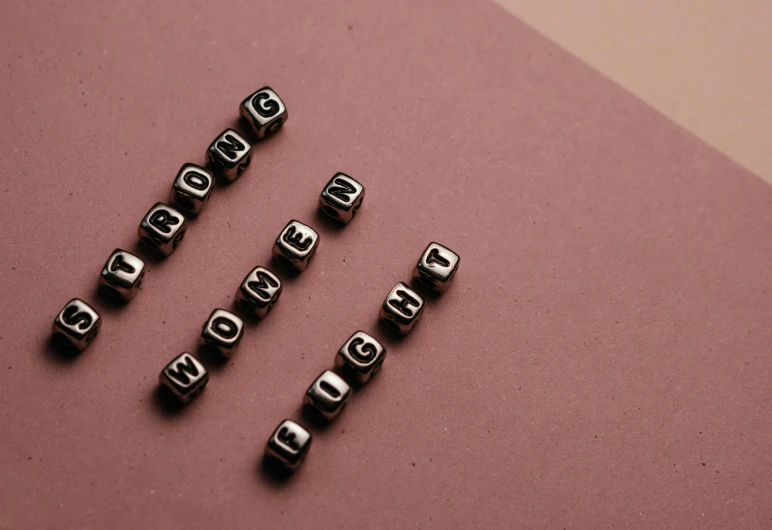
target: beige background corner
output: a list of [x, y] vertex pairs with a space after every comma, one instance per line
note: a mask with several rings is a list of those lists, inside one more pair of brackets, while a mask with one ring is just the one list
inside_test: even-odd
[[772, 3], [768, 0], [645, 0], [495, 0], [501, 5], [551, 39], [644, 100], [675, 121], [766, 180], [772, 183], [772, 30]]

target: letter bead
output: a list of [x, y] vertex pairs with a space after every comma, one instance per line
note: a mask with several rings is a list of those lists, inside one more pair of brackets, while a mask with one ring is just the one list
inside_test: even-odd
[[414, 270], [413, 275], [420, 283], [430, 290], [439, 293], [446, 291], [459, 266], [460, 259], [458, 255], [448, 248], [435, 242], [433, 242], [428, 245], [417, 264]]
[[335, 364], [349, 380], [353, 381], [360, 385], [364, 384], [379, 371], [385, 359], [386, 349], [373, 337], [362, 331], [357, 331], [342, 345], [335, 358]]
[[86, 348], [96, 336], [101, 326], [101, 321], [98, 312], [82, 300], [75, 298], [67, 303], [55, 319], [52, 328], [54, 339], [60, 344], [70, 350], [79, 352]]
[[215, 309], [210, 316], [204, 325], [202, 331], [199, 341], [199, 345], [209, 347], [215, 350], [221, 355], [226, 358], [230, 358], [238, 345], [244, 333], [244, 324], [242, 319], [232, 313], [222, 309]]
[[275, 242], [272, 251], [273, 256], [291, 267], [299, 271], [303, 271], [307, 267], [317, 250], [319, 239], [319, 235], [313, 228], [298, 221], [292, 219], [284, 228]]
[[357, 181], [351, 177], [343, 173], [337, 173], [327, 184], [322, 191], [319, 200], [319, 207], [328, 216], [344, 224], [349, 223], [355, 216], [362, 204], [365, 193], [364, 187]]
[[215, 139], [209, 147], [206, 154], [208, 164], [214, 173], [220, 176], [228, 182], [232, 182], [239, 178], [249, 165], [252, 158], [252, 145], [238, 133], [232, 129], [226, 129]]
[[339, 376], [330, 370], [326, 370], [314, 381], [305, 394], [303, 402], [306, 410], [314, 417], [326, 421], [330, 421], [336, 417], [342, 410], [347, 400], [351, 393], [351, 387]]
[[181, 167], [174, 181], [170, 194], [170, 202], [176, 204], [180, 209], [189, 214], [198, 215], [203, 209], [210, 197], [210, 193], [214, 186], [214, 178], [213, 174], [198, 165], [187, 163]]
[[424, 309], [425, 303], [422, 297], [405, 284], [400, 281], [391, 291], [381, 306], [380, 315], [381, 320], [389, 327], [400, 334], [404, 335], [410, 332], [410, 331], [420, 318]]
[[278, 131], [287, 120], [288, 116], [286, 106], [276, 93], [270, 87], [266, 86], [253, 93], [242, 102], [239, 109], [240, 114], [242, 118], [251, 128], [257, 138], [262, 139]]
[[113, 297], [126, 301], [130, 301], [135, 296], [139, 289], [145, 274], [145, 264], [140, 258], [124, 250], [119, 249], [115, 249], [106, 262], [100, 276], [99, 281], [100, 288], [106, 293]]
[[159, 202], [150, 209], [143, 219], [138, 229], [138, 235], [141, 241], [153, 250], [164, 256], [170, 255], [177, 247], [184, 237], [187, 229], [187, 221], [182, 213], [170, 206]]
[[312, 440], [311, 434], [301, 425], [291, 420], [287, 419], [280, 423], [267, 441], [264, 454], [265, 460], [276, 462], [288, 470], [293, 471], [300, 465], [309, 450]]
[[276, 275], [266, 268], [259, 266], [253, 269], [246, 277], [235, 294], [235, 304], [247, 314], [256, 318], [264, 318], [274, 305], [281, 295], [283, 287], [281, 281]]
[[209, 379], [209, 374], [207, 370], [199, 360], [190, 353], [185, 352], [172, 360], [161, 372], [159, 376], [159, 383], [169, 389], [174, 396], [183, 404], [188, 403], [204, 389]]

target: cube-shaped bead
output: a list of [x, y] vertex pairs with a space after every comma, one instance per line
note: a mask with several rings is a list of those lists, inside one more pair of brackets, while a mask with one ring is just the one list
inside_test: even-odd
[[52, 326], [52, 331], [54, 338], [60, 345], [69, 350], [79, 352], [86, 348], [96, 336], [101, 326], [101, 321], [98, 312], [82, 300], [75, 298], [66, 304], [56, 317]]
[[272, 272], [266, 268], [259, 266], [253, 269], [244, 279], [236, 293], [235, 300], [235, 305], [249, 315], [256, 318], [264, 318], [274, 305], [281, 295], [283, 287], [280, 279]]
[[364, 186], [351, 177], [343, 173], [337, 173], [327, 184], [322, 191], [319, 198], [319, 207], [328, 216], [344, 224], [349, 223], [357, 213], [362, 204], [364, 198], [365, 192]]
[[264, 453], [265, 458], [270, 461], [277, 463], [290, 471], [294, 471], [301, 463], [309, 450], [312, 440], [311, 434], [301, 425], [288, 419], [281, 422], [267, 441]]
[[273, 246], [272, 253], [275, 258], [298, 271], [303, 271], [307, 267], [317, 250], [319, 242], [319, 235], [313, 228], [298, 221], [292, 220], [287, 224], [278, 237]]
[[365, 383], [380, 370], [385, 358], [386, 350], [375, 338], [362, 331], [357, 331], [345, 342], [336, 355], [335, 364], [349, 380], [361, 385]]
[[248, 124], [257, 138], [262, 139], [278, 131], [287, 120], [288, 116], [287, 110], [285, 105], [274, 90], [267, 86], [260, 89], [246, 98], [241, 104], [239, 110], [242, 120]]
[[115, 249], [108, 259], [104, 266], [99, 279], [99, 284], [102, 291], [115, 298], [125, 301], [129, 301], [135, 296], [139, 289], [145, 274], [145, 264], [140, 258], [122, 249]]
[[335, 418], [342, 410], [351, 393], [351, 387], [339, 376], [330, 370], [326, 370], [314, 381], [305, 394], [303, 402], [306, 410], [315, 418], [323, 420], [328, 422]]
[[424, 309], [425, 303], [421, 296], [405, 284], [400, 281], [391, 291], [381, 306], [380, 315], [381, 320], [389, 327], [400, 334], [407, 334], [414, 326], [420, 318]]
[[202, 363], [190, 353], [185, 352], [172, 360], [161, 372], [159, 376], [159, 383], [169, 389], [171, 392], [181, 403], [186, 404], [203, 391], [209, 379], [209, 373]]
[[457, 270], [460, 262], [459, 256], [454, 252], [448, 248], [436, 242], [432, 242], [426, 248], [414, 269], [413, 276], [421, 284], [430, 290], [435, 292], [442, 293], [447, 289]]
[[208, 347], [216, 351], [222, 356], [229, 359], [238, 345], [244, 333], [244, 322], [236, 315], [223, 309], [215, 309], [205, 323], [199, 341], [199, 345]]
[[180, 168], [174, 181], [170, 194], [170, 202], [175, 204], [186, 213], [197, 215], [201, 212], [208, 201], [215, 182], [214, 175], [205, 169], [195, 164], [187, 163]]
[[154, 205], [144, 217], [138, 229], [138, 235], [141, 241], [153, 250], [164, 256], [170, 255], [184, 238], [187, 228], [187, 221], [181, 212], [170, 206], [159, 202]]
[[252, 147], [250, 143], [238, 133], [232, 129], [226, 129], [210, 144], [206, 155], [208, 164], [213, 172], [228, 182], [232, 182], [239, 178], [249, 165], [252, 158]]

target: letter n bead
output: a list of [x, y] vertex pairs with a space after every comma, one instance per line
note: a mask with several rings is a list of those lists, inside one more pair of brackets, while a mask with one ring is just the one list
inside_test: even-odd
[[209, 147], [206, 155], [208, 164], [212, 171], [220, 176], [228, 182], [232, 182], [239, 178], [249, 165], [252, 158], [252, 148], [251, 144], [233, 129], [226, 129], [215, 139]]
[[337, 173], [327, 184], [322, 191], [319, 200], [319, 207], [325, 214], [341, 223], [346, 224], [352, 220], [361, 206], [364, 198], [365, 192], [364, 186], [351, 177], [343, 173]]
[[243, 120], [248, 123], [257, 138], [262, 139], [278, 131], [288, 118], [286, 106], [276, 93], [270, 87], [266, 86], [253, 93], [242, 102], [239, 109], [240, 114]]
[[186, 352], [173, 359], [161, 372], [159, 376], [159, 383], [169, 389], [172, 393], [181, 403], [185, 404], [189, 402], [203, 390], [209, 379], [209, 373], [200, 361], [191, 354]]
[[280, 423], [268, 440], [265, 449], [264, 456], [267, 461], [275, 462], [290, 471], [294, 471], [301, 463], [309, 450], [312, 440], [311, 434], [301, 425], [291, 420], [287, 419]]
[[210, 316], [204, 325], [202, 331], [199, 341], [199, 345], [208, 347], [213, 349], [226, 358], [230, 358], [238, 345], [244, 333], [244, 324], [241, 318], [228, 311], [221, 309], [215, 309]]
[[375, 338], [362, 331], [357, 331], [342, 345], [335, 358], [335, 366], [339, 368], [348, 379], [360, 385], [365, 383], [380, 370], [385, 358], [386, 350]]
[[459, 256], [454, 252], [448, 248], [440, 244], [432, 242], [427, 247], [421, 257], [414, 270], [413, 275], [422, 285], [431, 290], [440, 293], [444, 292], [448, 287], [458, 268], [460, 260]]
[[291, 267], [299, 271], [303, 271], [310, 262], [317, 250], [319, 239], [319, 235], [313, 228], [298, 221], [292, 220], [286, 225], [273, 245], [272, 255]]
[[159, 202], [154, 205], [147, 213], [143, 219], [138, 229], [138, 236], [147, 246], [161, 255], [168, 256], [175, 250], [184, 237], [187, 229], [187, 222], [183, 214], [174, 208]]
[[391, 291], [381, 306], [380, 315], [381, 320], [389, 327], [400, 334], [404, 335], [410, 332], [413, 327], [420, 318], [424, 309], [425, 302], [421, 296], [405, 284], [400, 281]]
[[54, 339], [65, 348], [78, 352], [82, 351], [96, 337], [101, 325], [100, 317], [96, 310], [80, 299], [75, 298], [68, 302], [55, 319], [52, 328]]

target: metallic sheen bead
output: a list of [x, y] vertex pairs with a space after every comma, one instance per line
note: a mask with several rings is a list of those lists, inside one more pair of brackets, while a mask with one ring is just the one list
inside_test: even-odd
[[220, 176], [228, 182], [232, 182], [239, 178], [249, 165], [252, 158], [252, 145], [238, 133], [232, 129], [226, 129], [215, 139], [209, 147], [206, 155], [208, 164], [212, 172]]
[[343, 173], [337, 173], [327, 184], [322, 191], [319, 200], [319, 206], [322, 211], [330, 217], [344, 224], [349, 223], [354, 217], [361, 206], [365, 195], [365, 189], [360, 183], [351, 177]]
[[183, 239], [187, 229], [187, 222], [183, 214], [171, 206], [159, 202], [154, 205], [144, 217], [138, 229], [138, 236], [148, 247], [164, 256], [169, 256]]
[[295, 220], [291, 220], [284, 228], [275, 242], [272, 251], [273, 256], [293, 268], [299, 271], [303, 271], [310, 262], [317, 250], [319, 239], [319, 234], [309, 226]]
[[267, 441], [264, 454], [266, 459], [275, 461], [288, 470], [293, 471], [299, 466], [307, 453], [310, 447], [312, 440], [311, 434], [301, 425], [288, 419], [281, 422]]
[[357, 331], [342, 345], [335, 358], [335, 366], [339, 368], [348, 379], [360, 385], [365, 383], [380, 370], [385, 358], [386, 350], [375, 338], [362, 331]]
[[131, 300], [137, 293], [141, 285], [145, 273], [144, 262], [136, 256], [126, 251], [117, 248], [110, 256], [104, 266], [99, 279], [99, 285], [102, 290], [113, 297], [126, 301]]
[[383, 303], [380, 310], [380, 318], [386, 325], [400, 334], [405, 335], [412, 329], [421, 316], [424, 309], [425, 303], [422, 297], [405, 284], [400, 281], [391, 291]]
[[342, 410], [347, 400], [351, 393], [351, 387], [339, 376], [330, 370], [326, 370], [314, 381], [305, 394], [303, 402], [306, 409], [309, 412], [315, 417], [326, 421], [330, 421], [336, 417]]
[[56, 341], [68, 349], [74, 350], [79, 352], [86, 348], [95, 337], [100, 329], [101, 323], [98, 312], [82, 300], [75, 298], [68, 302], [54, 320], [52, 332]]
[[210, 316], [204, 325], [202, 331], [199, 341], [199, 345], [209, 347], [215, 350], [221, 355], [226, 358], [230, 358], [242, 338], [244, 331], [244, 324], [241, 318], [232, 313], [222, 309], [215, 309]]
[[235, 294], [235, 304], [246, 313], [256, 318], [264, 318], [274, 305], [281, 295], [283, 288], [281, 280], [276, 275], [266, 268], [259, 266], [253, 269], [246, 277]]
[[189, 402], [203, 390], [209, 379], [209, 374], [203, 364], [190, 353], [185, 352], [174, 359], [162, 370], [159, 376], [159, 383], [167, 388], [184, 404]]
[[243, 120], [247, 122], [258, 139], [262, 139], [278, 131], [288, 118], [286, 106], [276, 93], [271, 88], [266, 86], [253, 93], [242, 102], [239, 109], [240, 114]]
[[422, 285], [431, 290], [440, 293], [444, 292], [448, 287], [458, 268], [460, 260], [459, 256], [454, 252], [448, 248], [435, 242], [431, 242], [427, 247], [423, 253], [414, 270], [413, 275]]
[[187, 213], [197, 215], [201, 212], [208, 201], [215, 182], [214, 175], [202, 167], [189, 163], [185, 163], [180, 169], [174, 181], [170, 194], [170, 202], [174, 203], [182, 210]]

